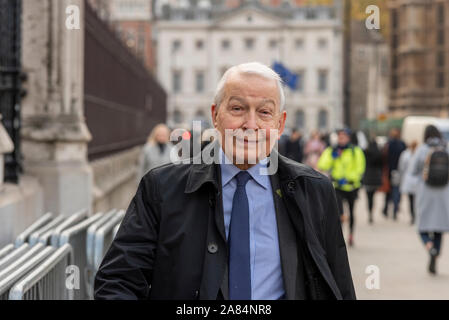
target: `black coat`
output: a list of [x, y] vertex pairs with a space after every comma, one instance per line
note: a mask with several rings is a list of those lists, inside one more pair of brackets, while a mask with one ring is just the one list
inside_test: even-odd
[[[95, 299], [211, 300], [228, 298], [228, 248], [226, 243], [221, 192], [220, 165], [176, 165], [170, 164], [150, 171], [142, 180], [136, 194], [129, 207], [117, 235], [103, 261], [95, 278]], [[324, 176], [307, 167], [280, 156], [277, 175], [271, 176], [278, 226], [282, 269], [287, 299], [356, 299], [344, 240], [341, 229], [334, 190], [330, 181]]]
[[365, 149], [366, 168], [362, 182], [365, 186], [376, 187], [381, 187], [382, 183], [383, 156], [382, 153], [377, 146], [370, 145], [370, 146], [366, 151]]

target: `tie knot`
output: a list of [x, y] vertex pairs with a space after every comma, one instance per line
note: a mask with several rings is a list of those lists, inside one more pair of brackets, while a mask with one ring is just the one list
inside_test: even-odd
[[246, 185], [251, 178], [250, 174], [246, 171], [243, 171], [236, 175], [237, 183], [238, 186], [242, 187], [246, 186]]

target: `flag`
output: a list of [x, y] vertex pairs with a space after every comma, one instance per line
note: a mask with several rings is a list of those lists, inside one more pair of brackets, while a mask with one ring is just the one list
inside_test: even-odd
[[282, 63], [276, 62], [273, 65], [273, 70], [277, 73], [278, 73], [281, 78], [285, 84], [293, 90], [297, 89], [298, 81], [298, 75], [292, 72], [285, 67]]

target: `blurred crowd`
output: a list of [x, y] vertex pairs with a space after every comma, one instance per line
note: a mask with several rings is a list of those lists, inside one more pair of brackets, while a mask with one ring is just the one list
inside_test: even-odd
[[[384, 193], [383, 216], [397, 221], [402, 197], [408, 198], [410, 219], [412, 225], [416, 224], [420, 238], [429, 254], [428, 272], [436, 275], [436, 262], [441, 250], [442, 233], [449, 231], [449, 160], [447, 143], [435, 126], [430, 125], [425, 128], [423, 143], [413, 142], [408, 145], [401, 139], [401, 131], [397, 128], [391, 129], [388, 139], [371, 135], [368, 139], [363, 133], [344, 128], [325, 135], [315, 130], [304, 136], [300, 130], [292, 129], [281, 137], [278, 145], [279, 153], [292, 160], [307, 165], [324, 174], [332, 180], [335, 190], [342, 224], [347, 223], [349, 228], [348, 245], [353, 247], [356, 215], [355, 204], [362, 189], [367, 195], [368, 224], [374, 224], [374, 200], [376, 193]], [[162, 123], [154, 129], [143, 149], [140, 164], [140, 178], [151, 169], [170, 162], [170, 155], [175, 143], [187, 143], [191, 146], [189, 156], [193, 156], [193, 134], [185, 130], [173, 144], [170, 140], [171, 130]], [[207, 129], [201, 135], [201, 150], [214, 139], [213, 129]], [[179, 158], [183, 158], [183, 154], [178, 154]]]

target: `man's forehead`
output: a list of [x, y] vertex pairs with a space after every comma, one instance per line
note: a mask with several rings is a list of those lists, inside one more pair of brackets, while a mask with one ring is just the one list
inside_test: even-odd
[[263, 77], [259, 75], [245, 74], [238, 74], [232, 73], [225, 83], [225, 91], [228, 98], [251, 96], [267, 100], [273, 99], [271, 100], [279, 101], [279, 91], [277, 86], [277, 82], [273, 79], [268, 79]]

